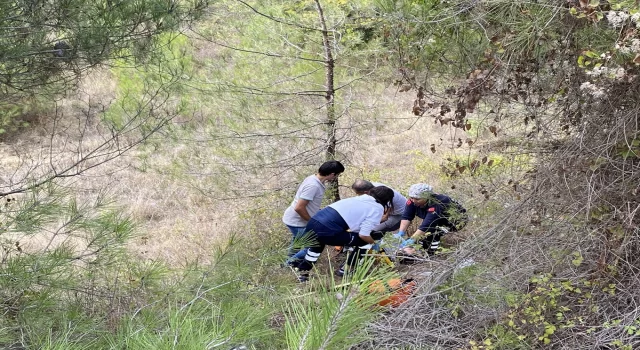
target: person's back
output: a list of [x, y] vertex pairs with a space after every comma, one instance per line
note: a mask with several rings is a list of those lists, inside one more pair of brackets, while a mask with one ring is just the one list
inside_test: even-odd
[[354, 232], [358, 232], [362, 235], [368, 236], [373, 229], [379, 222], [383, 214], [384, 208], [372, 197], [368, 195], [359, 196], [343, 199], [328, 206], [336, 210], [349, 226], [350, 231]]
[[386, 185], [382, 183], [376, 182], [372, 182], [373, 185], [377, 187], [378, 186], [384, 186], [389, 188], [393, 190], [394, 194], [394, 196], [392, 201], [393, 211], [388, 215], [401, 215], [404, 211], [405, 205], [407, 201], [407, 198], [399, 192], [393, 188]]
[[[389, 206], [393, 196], [393, 191], [388, 188], [382, 186], [371, 189], [370, 194], [344, 199], [333, 203], [321, 210], [309, 220], [306, 229], [310, 236], [312, 242], [309, 247], [303, 260], [294, 260], [292, 266], [296, 267], [302, 272], [299, 277], [299, 281], [307, 281], [308, 273], [324, 249], [325, 245], [354, 246], [361, 247], [375, 243], [371, 235], [372, 228], [379, 223], [385, 208]], [[346, 260], [348, 264], [353, 265], [356, 260], [353, 255]]]
[[387, 232], [397, 230], [400, 224], [407, 200], [401, 193], [392, 188], [381, 183], [358, 179], [351, 186], [352, 190], [358, 195], [368, 194], [373, 188], [380, 187], [389, 188], [393, 193], [393, 198], [391, 202], [391, 207], [386, 209], [382, 219], [374, 228], [374, 231]]
[[466, 210], [459, 203], [448, 196], [443, 194], [437, 194], [433, 193], [430, 202], [423, 206], [419, 206], [408, 200], [405, 211], [403, 215], [403, 219], [411, 219], [416, 216], [424, 220], [420, 225], [420, 229], [425, 232], [433, 232], [437, 226], [446, 226], [455, 229], [455, 223], [463, 221], [466, 216]]

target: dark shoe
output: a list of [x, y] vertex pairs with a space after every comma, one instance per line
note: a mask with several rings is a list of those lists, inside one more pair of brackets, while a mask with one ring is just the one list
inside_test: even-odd
[[342, 268], [337, 269], [334, 273], [335, 275], [339, 277], [343, 277], [345, 273], [344, 269]]
[[307, 282], [309, 279], [309, 274], [307, 273], [302, 273], [297, 276], [298, 282], [303, 283]]
[[293, 257], [290, 257], [284, 262], [279, 265], [284, 268], [291, 267], [296, 268], [298, 265], [303, 259], [297, 259]]

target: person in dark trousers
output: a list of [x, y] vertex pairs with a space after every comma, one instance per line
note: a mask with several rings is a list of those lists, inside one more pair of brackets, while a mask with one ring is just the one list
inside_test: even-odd
[[[344, 246], [356, 246], [363, 250], [365, 246], [370, 246], [376, 242], [371, 236], [372, 229], [380, 223], [385, 209], [391, 206], [394, 193], [389, 187], [379, 186], [370, 190], [368, 194], [340, 200], [324, 208], [311, 218], [306, 226], [305, 232], [315, 243], [308, 247], [304, 260], [293, 262], [293, 266], [297, 268], [300, 273], [298, 277], [300, 282], [308, 281], [310, 271], [324, 249], [325, 245]], [[359, 254], [352, 254], [348, 256], [347, 265], [353, 268]]]
[[[423, 247], [429, 255], [433, 255], [439, 246], [441, 237], [445, 232], [439, 228], [441, 227], [450, 232], [456, 231], [462, 228], [467, 223], [468, 219], [465, 208], [453, 199], [445, 195], [435, 193], [430, 185], [423, 183], [419, 183], [411, 186], [408, 193], [409, 197], [404, 210], [399, 230], [394, 236], [404, 239], [401, 246], [407, 246], [421, 241]], [[407, 237], [405, 232], [411, 222], [417, 216], [423, 220], [416, 232]]]
[[[399, 192], [392, 188], [394, 196], [391, 202], [391, 207], [387, 208], [384, 213], [380, 223], [373, 228], [372, 235], [377, 242], [384, 234], [384, 233], [397, 230], [399, 228], [400, 224], [407, 199]], [[366, 181], [368, 180], [358, 179], [350, 186], [356, 195], [368, 194], [370, 190], [378, 186], [390, 187], [381, 183]], [[371, 247], [365, 245], [361, 250], [357, 247], [350, 247], [346, 250], [351, 254], [356, 254], [358, 255], [352, 258], [357, 260], [361, 255], [366, 253], [370, 249], [371, 249], [377, 252], [381, 249], [378, 242]], [[346, 261], [335, 272], [336, 275], [342, 277], [345, 272]]]
[[324, 163], [320, 166], [316, 174], [308, 176], [299, 186], [295, 196], [291, 204], [285, 211], [282, 220], [292, 234], [291, 242], [288, 251], [288, 264], [294, 259], [303, 259], [305, 252], [299, 252], [295, 249], [294, 244], [296, 240], [300, 240], [303, 236], [305, 227], [311, 217], [319, 211], [324, 197], [325, 189], [325, 183], [336, 179], [339, 175], [345, 171], [345, 167], [338, 161], [332, 160]]

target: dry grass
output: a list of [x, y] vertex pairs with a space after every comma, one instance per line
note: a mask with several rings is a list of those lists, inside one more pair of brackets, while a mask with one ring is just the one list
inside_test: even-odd
[[[106, 188], [116, 204], [131, 215], [139, 224], [138, 235], [130, 244], [131, 251], [146, 259], [160, 259], [172, 265], [180, 265], [196, 259], [206, 263], [214, 246], [227, 238], [229, 229], [237, 225], [236, 214], [233, 203], [212, 203], [201, 195], [191, 190], [167, 174], [150, 171], [140, 171], [143, 167], [138, 151], [133, 149], [125, 155], [75, 176], [63, 184], [80, 192], [79, 197], [91, 197]], [[115, 97], [115, 82], [106, 71], [96, 71], [82, 82], [74, 95], [57, 103], [57, 109], [39, 118], [39, 123], [0, 144], [0, 190], [5, 193], [25, 184], [25, 179], [51, 173], [52, 169], [61, 169], [67, 164], [72, 164], [78, 156], [94, 150], [110, 136], [99, 125], [100, 113], [107, 109]], [[45, 235], [22, 239], [23, 245], [32, 249], [39, 249], [45, 246], [50, 240]], [[155, 155], [150, 161], [154, 165], [171, 164], [173, 153]], [[61, 243], [62, 238], [56, 238], [55, 242]]]
[[[115, 202], [139, 224], [138, 234], [129, 244], [130, 251], [142, 259], [163, 261], [172, 266], [179, 267], [196, 260], [204, 264], [209, 263], [214, 247], [226, 241], [230, 233], [257, 231], [249, 225], [255, 221], [264, 223], [270, 235], [284, 246], [290, 235], [278, 218], [291, 200], [290, 195], [297, 185], [297, 179], [293, 173], [278, 174], [279, 169], [265, 169], [255, 175], [246, 174], [247, 178], [237, 177], [234, 181], [263, 184], [265, 188], [281, 188], [287, 183], [289, 190], [273, 197], [273, 201], [263, 201], [248, 208], [245, 199], [216, 200], [210, 193], [202, 193], [171, 173], [174, 160], [190, 157], [188, 146], [156, 147], [153, 152], [143, 149], [133, 149], [124, 155], [74, 178], [66, 183], [86, 196], [91, 196], [107, 187]], [[428, 169], [417, 164], [439, 164], [445, 154], [452, 152], [469, 152], [466, 148], [455, 148], [455, 139], [464, 137], [459, 129], [435, 124], [431, 118], [417, 118], [409, 112], [415, 96], [413, 92], [397, 93], [395, 87], [389, 87], [377, 93], [360, 96], [365, 107], [342, 117], [341, 124], [352, 126], [339, 150], [348, 156], [344, 161], [347, 171], [341, 179], [343, 197], [353, 196], [348, 186], [357, 178], [366, 178], [384, 183], [404, 193], [415, 182], [428, 182], [440, 191], [458, 198], [468, 196], [448, 189], [436, 169]], [[100, 114], [115, 101], [115, 84], [108, 72], [100, 71], [84, 79], [75, 95], [58, 103], [59, 109], [51, 115], [41, 118], [41, 123], [0, 146], [0, 157], [4, 170], [0, 175], [5, 182], [17, 182], [34, 169], [43, 172], [50, 170], [48, 156], [55, 155], [57, 166], [70, 161], [80, 152], [86, 152], [105, 140], [105, 130], [99, 127]], [[249, 220], [240, 215], [264, 207], [259, 217]], [[42, 246], [44, 236], [32, 239], [34, 249]], [[434, 143], [439, 151], [432, 153], [430, 149]], [[304, 167], [311, 174], [316, 166]], [[199, 149], [204, 154], [208, 153], [206, 149]], [[202, 177], [212, 176], [203, 172]], [[410, 274], [413, 268], [403, 272]]]
[[[169, 169], [173, 160], [180, 155], [180, 147], [155, 151], [147, 162], [152, 165], [147, 170], [138, 157], [140, 153], [135, 149], [124, 155], [74, 178], [68, 185], [90, 195], [106, 187], [119, 205], [139, 223], [139, 236], [130, 243], [131, 251], [147, 259], [160, 259], [172, 265], [180, 265], [195, 259], [206, 263], [213, 247], [227, 238], [229, 233], [242, 225], [238, 216], [243, 210], [241, 200], [218, 202], [188, 187], [181, 181], [156, 169]], [[428, 118], [417, 119], [409, 113], [413, 97], [412, 93], [394, 94], [393, 87], [370, 99], [376, 102], [370, 106], [377, 117], [377, 122], [369, 123], [351, 131], [351, 138], [342, 151], [349, 154], [346, 173], [342, 180], [342, 185], [348, 187], [354, 179], [364, 177], [383, 182], [403, 192], [414, 182], [428, 182], [439, 188], [437, 175], [415, 171], [415, 162], [426, 160], [438, 164], [441, 154], [428, 151], [432, 143], [446, 147], [457, 130], [436, 125]], [[58, 110], [51, 115], [41, 118], [41, 123], [10, 141], [0, 144], [0, 154], [2, 161], [2, 179], [5, 184], [19, 184], [24, 177], [50, 171], [49, 157], [53, 156], [56, 168], [73, 161], [79, 152], [87, 152], [105, 140], [105, 133], [98, 125], [100, 113], [108, 108], [115, 98], [115, 84], [106, 71], [98, 71], [84, 80], [75, 95], [58, 103]], [[274, 174], [264, 170], [261, 182], [273, 185]], [[281, 207], [269, 210], [283, 212], [290, 198], [280, 202]], [[367, 117], [354, 112], [349, 118], [356, 120]], [[286, 183], [295, 183], [295, 179], [277, 178]], [[342, 196], [351, 196], [351, 191], [344, 187]], [[283, 241], [289, 233], [282, 227]], [[421, 154], [418, 159], [412, 152]]]
[[[416, 117], [410, 112], [415, 96], [414, 92], [396, 93], [396, 87], [390, 87], [380, 94], [378, 110], [379, 116], [377, 122], [357, 130], [351, 142], [344, 147], [352, 151], [349, 160], [349, 166], [346, 172], [347, 179], [367, 177], [372, 180], [382, 182], [404, 193], [408, 190], [409, 185], [420, 182], [426, 182], [434, 186], [437, 191], [441, 190], [446, 191], [442, 186], [437, 167], [428, 172], [415, 166], [419, 163], [429, 162], [438, 166], [443, 159], [444, 153], [456, 150], [455, 141], [458, 137], [466, 138], [462, 131], [447, 125], [442, 126], [429, 117]], [[430, 150], [433, 143], [437, 148], [435, 154]], [[344, 183], [347, 187], [351, 183]]]

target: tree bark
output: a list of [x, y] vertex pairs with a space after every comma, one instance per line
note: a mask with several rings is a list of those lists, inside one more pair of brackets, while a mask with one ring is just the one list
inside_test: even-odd
[[[335, 63], [331, 49], [329, 35], [322, 7], [319, 0], [314, 0], [317, 10], [320, 22], [323, 41], [325, 73], [325, 88], [326, 112], [327, 112], [325, 121], [327, 134], [325, 153], [325, 160], [334, 160], [336, 157], [336, 123], [334, 79], [334, 71]], [[334, 201], [338, 201], [340, 197], [338, 189], [338, 178], [331, 182], [331, 195]]]

